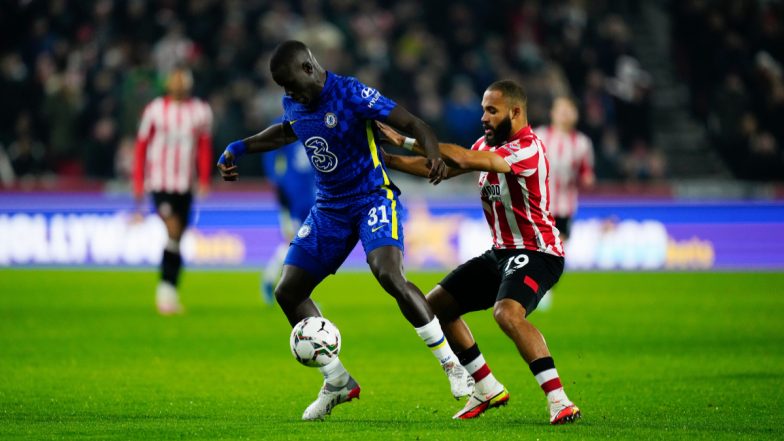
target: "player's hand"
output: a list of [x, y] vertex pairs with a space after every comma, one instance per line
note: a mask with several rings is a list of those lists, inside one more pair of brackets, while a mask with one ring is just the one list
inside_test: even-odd
[[381, 152], [383, 162], [388, 165], [390, 161], [390, 157], [388, 153], [385, 151], [383, 147], [381, 147], [380, 149], [379, 147], [380, 154]]
[[217, 166], [224, 181], [234, 181], [238, 180], [239, 175], [237, 170], [237, 166], [234, 162], [235, 158], [233, 154], [228, 151], [224, 151], [224, 152], [219, 159]]
[[197, 191], [197, 197], [201, 199], [202, 199], [208, 196], [210, 192], [210, 188], [208, 184], [204, 184], [200, 183], [198, 186]]
[[130, 224], [139, 224], [143, 222], [145, 217], [144, 208], [144, 193], [140, 192], [134, 191], [133, 198], [134, 196], [134, 208], [129, 221]]
[[447, 177], [448, 169], [445, 163], [442, 158], [439, 157], [435, 158], [428, 158], [427, 164], [430, 169], [428, 177], [430, 184], [437, 185], [443, 180]]
[[383, 141], [396, 146], [402, 146], [404, 141], [405, 137], [387, 125], [378, 121], [375, 121], [380, 131], [381, 141]]

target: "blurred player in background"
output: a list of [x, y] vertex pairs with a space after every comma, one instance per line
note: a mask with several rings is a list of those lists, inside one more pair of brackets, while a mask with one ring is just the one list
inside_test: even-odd
[[[395, 298], [402, 313], [441, 364], [449, 380], [453, 395], [459, 397], [471, 394], [473, 381], [460, 364], [445, 338], [439, 322], [421, 291], [406, 279], [403, 269], [403, 250], [404, 238], [401, 219], [404, 213], [399, 197], [400, 191], [389, 179], [376, 139], [374, 120], [384, 121], [396, 128], [413, 134], [424, 147], [429, 179], [436, 184], [443, 178], [446, 168], [439, 154], [437, 139], [429, 126], [378, 91], [351, 77], [345, 77], [323, 70], [304, 43], [289, 40], [276, 48], [271, 58], [270, 68], [274, 81], [284, 89], [284, 120], [248, 138], [230, 144], [217, 164], [225, 180], [234, 180], [238, 177], [235, 162], [242, 154], [270, 151], [299, 140], [303, 142], [316, 175], [317, 201], [289, 249], [275, 296], [292, 327], [304, 318], [322, 315], [310, 296], [314, 289], [327, 276], [336, 272], [360, 239], [363, 246], [370, 269], [385, 291]], [[304, 412], [302, 418], [308, 420], [324, 418], [336, 406], [359, 396], [360, 387], [337, 358], [321, 369], [325, 382], [316, 399]]]
[[[571, 97], [559, 97], [554, 100], [551, 110], [551, 125], [536, 128], [535, 132], [547, 148], [547, 155], [550, 165], [550, 208], [560, 235], [561, 241], [565, 243], [569, 237], [572, 219], [578, 207], [578, 188], [590, 188], [595, 184], [593, 146], [589, 137], [576, 129], [578, 118], [578, 107]], [[548, 310], [552, 304], [552, 293], [550, 290], [539, 304], [539, 310]]]
[[[263, 273], [261, 286], [264, 301], [269, 304], [274, 304], [274, 287], [281, 272], [289, 244], [310, 213], [311, 208], [315, 202], [315, 189], [314, 174], [305, 147], [298, 140], [279, 149], [262, 155], [262, 161], [266, 177], [275, 187], [279, 208], [281, 233], [284, 240], [278, 246], [269, 260]], [[283, 122], [280, 118], [277, 123]]]
[[193, 81], [190, 70], [178, 67], [168, 75], [166, 83], [167, 94], [150, 102], [143, 111], [137, 137], [133, 174], [133, 193], [140, 209], [145, 191], [150, 192], [157, 212], [166, 226], [168, 238], [164, 248], [161, 264], [161, 278], [156, 291], [156, 304], [159, 312], [165, 316], [182, 312], [177, 289], [182, 263], [180, 243], [183, 233], [188, 225], [193, 197], [192, 190], [196, 175], [194, 170], [198, 168], [198, 193], [202, 196], [208, 193], [212, 163], [212, 113], [208, 104], [199, 99], [190, 97]]
[[[482, 104], [484, 111], [481, 121], [485, 129], [485, 136], [476, 141], [470, 150], [451, 144], [439, 144], [440, 150], [448, 165], [447, 177], [478, 170], [481, 200], [494, 243], [491, 250], [461, 265], [442, 280], [427, 297], [460, 361], [476, 382], [474, 392], [463, 409], [454, 415], [454, 419], [468, 419], [478, 417], [488, 409], [506, 404], [510, 397], [506, 388], [494, 378], [468, 328], [461, 316], [468, 312], [493, 308], [494, 319], [514, 343], [547, 397], [551, 424], [570, 422], [580, 417], [580, 410], [566, 396], [552, 357], [541, 333], [527, 318], [541, 300], [545, 292], [557, 282], [564, 268], [564, 252], [554, 220], [548, 209], [550, 203], [547, 183], [549, 168], [544, 146], [529, 126], [526, 112], [527, 98], [523, 88], [513, 81], [503, 80], [491, 84], [484, 93]], [[428, 169], [424, 158], [386, 155], [390, 168], [425, 177]], [[402, 136], [382, 125], [383, 134], [394, 144], [422, 152], [414, 140]]]

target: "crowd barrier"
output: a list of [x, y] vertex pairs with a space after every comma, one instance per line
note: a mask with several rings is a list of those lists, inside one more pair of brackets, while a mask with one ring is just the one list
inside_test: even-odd
[[[773, 201], [706, 201], [589, 199], [584, 201], [573, 223], [571, 236], [567, 244], [567, 267], [573, 270], [784, 270], [784, 203]], [[165, 239], [165, 229], [159, 219], [149, 211], [139, 214], [129, 196], [100, 193], [0, 193], [0, 267], [29, 266], [152, 266], [158, 264]], [[217, 193], [194, 203], [193, 222], [182, 242], [184, 259], [189, 266], [207, 268], [261, 268], [283, 239], [279, 230], [278, 207], [269, 193]], [[489, 234], [478, 199], [427, 200], [408, 197], [406, 201], [408, 214], [404, 219], [407, 268], [442, 270], [450, 268], [488, 249], [490, 245]], [[358, 246], [348, 257], [344, 269], [365, 268], [365, 255]]]

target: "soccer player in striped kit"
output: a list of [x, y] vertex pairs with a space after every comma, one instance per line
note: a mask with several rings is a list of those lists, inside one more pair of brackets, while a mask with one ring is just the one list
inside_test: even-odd
[[593, 146], [589, 137], [576, 129], [578, 118], [578, 111], [576, 103], [570, 97], [559, 97], [554, 100], [551, 110], [551, 125], [538, 127], [534, 131], [547, 148], [547, 156], [550, 163], [550, 175], [551, 213], [554, 217], [557, 227], [561, 235], [561, 240], [565, 241], [569, 236], [571, 220], [577, 210], [578, 202], [578, 188], [591, 188], [595, 184]]
[[[579, 114], [576, 102], [571, 97], [561, 96], [553, 101], [550, 114], [551, 118], [550, 125], [538, 127], [534, 131], [547, 147], [547, 155], [550, 165], [550, 208], [564, 245], [570, 234], [571, 221], [578, 207], [578, 189], [591, 187], [595, 184], [593, 146], [589, 137], [576, 129]], [[552, 291], [548, 291], [538, 306], [540, 310], [548, 310], [552, 304]]]
[[[494, 318], [506, 334], [511, 338], [547, 397], [551, 424], [570, 422], [580, 417], [580, 410], [566, 396], [552, 357], [541, 333], [527, 319], [546, 291], [558, 281], [564, 266], [564, 251], [549, 206], [548, 176], [549, 166], [544, 145], [533, 132], [527, 121], [526, 108], [527, 98], [521, 86], [509, 79], [492, 83], [484, 93], [482, 122], [486, 134], [474, 143], [470, 150], [451, 144], [439, 144], [441, 153], [448, 165], [447, 178], [472, 171], [480, 171], [478, 183], [483, 207], [494, 243], [492, 249], [464, 263], [444, 278], [427, 296], [452, 347], [463, 365], [475, 380], [475, 389], [464, 408], [454, 415], [455, 419], [475, 418], [487, 410], [508, 403], [509, 394], [505, 387], [494, 378], [466, 324], [461, 317], [465, 313], [493, 307]], [[427, 174], [425, 158], [384, 155], [389, 167], [422, 177]], [[422, 153], [416, 142], [382, 126], [383, 133], [392, 143]]]
[[208, 104], [199, 99], [190, 96], [193, 81], [190, 70], [178, 66], [168, 75], [166, 84], [167, 94], [150, 102], [143, 111], [137, 137], [133, 174], [133, 190], [137, 204], [141, 204], [145, 191], [150, 192], [157, 212], [166, 226], [168, 238], [164, 248], [161, 264], [161, 279], [156, 290], [156, 303], [158, 311], [165, 316], [182, 312], [177, 288], [182, 266], [180, 243], [183, 233], [188, 225], [193, 197], [192, 192], [198, 168], [198, 192], [202, 195], [208, 191], [212, 166], [212, 113]]

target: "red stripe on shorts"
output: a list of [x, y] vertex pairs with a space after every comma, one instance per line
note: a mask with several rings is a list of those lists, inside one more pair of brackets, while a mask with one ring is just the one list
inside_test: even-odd
[[539, 284], [533, 279], [530, 276], [526, 275], [524, 279], [524, 283], [536, 293], [538, 293], [539, 288]]

